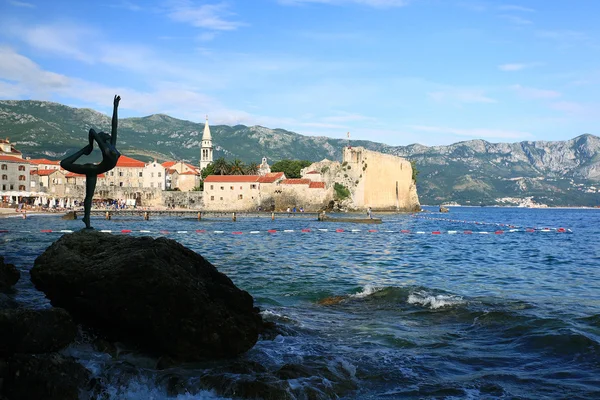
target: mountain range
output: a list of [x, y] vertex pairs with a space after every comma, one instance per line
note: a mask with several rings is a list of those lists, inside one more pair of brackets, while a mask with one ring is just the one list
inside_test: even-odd
[[[418, 193], [422, 204], [436, 204], [454, 202], [465, 205], [500, 205], [521, 204], [525, 201], [554, 206], [600, 206], [600, 138], [590, 134], [584, 134], [567, 141], [527, 141], [516, 143], [492, 143], [482, 140], [470, 140], [446, 146], [426, 146], [415, 144], [404, 146], [391, 146], [377, 142], [351, 140], [350, 145], [404, 157], [415, 162], [419, 173], [417, 180]], [[89, 128], [110, 132], [111, 116], [89, 109], [78, 109], [51, 102], [27, 100], [2, 100], [0, 104], [0, 137], [8, 137], [26, 157], [58, 159], [84, 146]], [[270, 163], [284, 159], [303, 159], [314, 161], [325, 159], [340, 160], [342, 147], [349, 144], [347, 140], [308, 136], [280, 129], [271, 129], [260, 126], [237, 126], [211, 125], [215, 159], [221, 157], [259, 163], [262, 157], [267, 157]], [[156, 114], [145, 117], [119, 119], [118, 147], [122, 154], [142, 160], [181, 160], [198, 165], [201, 139], [204, 124], [181, 120], [162, 114]]]

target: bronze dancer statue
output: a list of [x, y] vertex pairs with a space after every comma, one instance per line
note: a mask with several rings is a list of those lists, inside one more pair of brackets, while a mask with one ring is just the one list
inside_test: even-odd
[[[93, 229], [90, 225], [90, 214], [92, 202], [92, 198], [95, 190], [98, 175], [105, 173], [115, 167], [120, 156], [116, 148], [118, 119], [117, 111], [121, 96], [115, 95], [113, 104], [114, 104], [112, 119], [112, 129], [110, 135], [104, 132], [97, 133], [94, 129], [90, 129], [88, 136], [89, 144], [77, 152], [65, 158], [60, 164], [62, 168], [73, 173], [82, 174], [86, 175], [86, 194], [84, 202], [84, 214], [83, 221], [86, 225], [86, 229]], [[97, 164], [92, 163], [80, 164], [74, 164], [82, 155], [89, 155], [93, 151], [93, 141], [96, 141], [102, 153], [102, 161]]]

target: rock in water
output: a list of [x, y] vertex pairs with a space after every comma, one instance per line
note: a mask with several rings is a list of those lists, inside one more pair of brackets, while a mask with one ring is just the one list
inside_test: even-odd
[[20, 277], [20, 273], [17, 269], [13, 264], [9, 264], [4, 262], [4, 257], [0, 255], [0, 290], [7, 289], [14, 285], [18, 281]]
[[263, 325], [259, 310], [253, 306], [253, 299], [247, 292], [237, 288], [229, 278], [198, 254], [175, 241], [165, 238], [118, 236], [96, 231], [83, 230], [75, 233], [64, 235], [35, 260], [31, 273], [31, 278], [36, 287], [44, 292], [54, 306], [63, 308], [71, 313], [75, 321], [92, 328], [111, 339], [137, 346], [154, 355], [169, 356], [184, 361], [234, 356], [250, 349], [256, 342]]
[[57, 351], [69, 345], [75, 338], [77, 329], [70, 316], [65, 310], [59, 308], [36, 310], [18, 308], [14, 309], [0, 310], [0, 356], [10, 355], [16, 353], [47, 353]]

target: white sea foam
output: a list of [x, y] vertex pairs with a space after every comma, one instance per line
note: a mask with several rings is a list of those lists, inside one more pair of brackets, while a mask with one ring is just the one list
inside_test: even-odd
[[175, 397], [168, 395], [166, 389], [157, 387], [154, 384], [150, 379], [142, 377], [138, 379], [134, 379], [130, 381], [125, 385], [108, 385], [103, 393], [107, 398], [112, 399], [137, 400], [160, 400], [164, 399], [191, 400], [228, 400], [232, 398], [217, 396], [213, 391], [204, 391], [194, 394], [187, 393], [178, 395]]
[[370, 285], [366, 285], [361, 292], [351, 295], [350, 296], [350, 297], [359, 298], [363, 298], [373, 294], [383, 289], [382, 287], [378, 287]]
[[445, 295], [432, 295], [422, 291], [410, 294], [407, 301], [410, 304], [420, 304], [424, 306], [428, 306], [432, 309], [437, 309], [442, 307], [459, 305], [460, 304], [464, 304], [465, 302], [461, 296]]

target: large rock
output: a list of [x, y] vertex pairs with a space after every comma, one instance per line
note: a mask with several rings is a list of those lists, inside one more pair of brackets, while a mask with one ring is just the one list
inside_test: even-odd
[[26, 309], [12, 309], [0, 310], [0, 356], [18, 353], [46, 353], [58, 351], [71, 343], [75, 338], [77, 329], [70, 315], [62, 308], [36, 310]]
[[65, 357], [56, 353], [40, 355], [18, 354], [0, 362], [0, 393], [8, 399], [17, 400], [43, 399], [48, 400], [77, 400], [85, 396], [86, 388], [90, 379], [90, 374], [88, 370], [71, 357]]
[[227, 276], [221, 273], [200, 255], [172, 240], [163, 238], [119, 236], [93, 231], [85, 230], [63, 236], [37, 258], [31, 271], [31, 278], [36, 287], [44, 292], [54, 306], [64, 308], [70, 312], [76, 321], [93, 328], [110, 339], [137, 346], [154, 355], [167, 356], [183, 361], [232, 356], [245, 352], [255, 344], [263, 325], [258, 309], [253, 307], [253, 299], [247, 292], [237, 288]]
[[13, 264], [9, 264], [4, 262], [4, 257], [0, 255], [0, 290], [6, 289], [16, 284], [20, 277], [20, 273], [17, 269]]

